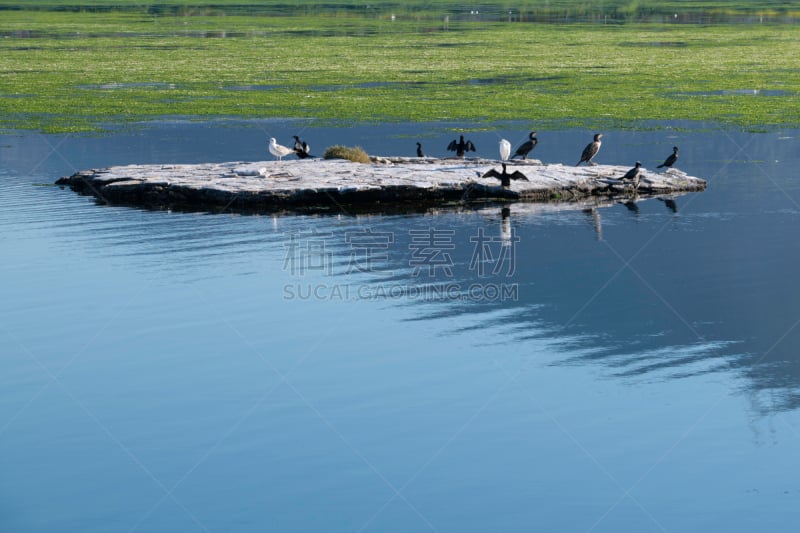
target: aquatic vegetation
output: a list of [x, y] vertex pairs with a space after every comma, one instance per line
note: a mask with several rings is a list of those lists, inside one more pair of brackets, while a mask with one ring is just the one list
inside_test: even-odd
[[343, 159], [352, 161], [358, 163], [370, 163], [370, 159], [367, 153], [360, 147], [351, 147], [336, 145], [327, 148], [323, 155], [323, 159]]
[[474, 124], [519, 120], [541, 128], [560, 126], [630, 127], [643, 120], [693, 119], [759, 127], [800, 124], [800, 79], [795, 61], [800, 52], [797, 26], [787, 24], [717, 25], [650, 23], [605, 24], [601, 23], [546, 24], [454, 17], [445, 25], [441, 16], [453, 2], [434, 2], [423, 11], [422, 4], [374, 3], [374, 12], [358, 11], [335, 2], [319, 15], [307, 1], [279, 12], [262, 7], [245, 16], [246, 2], [196, 1], [190, 14], [185, 3], [164, 2], [158, 10], [123, 0], [80, 2], [95, 8], [76, 13], [63, 7], [74, 4], [60, 0], [37, 0], [30, 5], [40, 10], [3, 10], [0, 37], [0, 127], [65, 131], [99, 129], [105, 124], [155, 119], [163, 116], [268, 118], [275, 117], [374, 122], [393, 121], [464, 121]]
[[[754, 2], [743, 0], [588, 0], [520, 0], [511, 4], [479, 4], [467, 11], [460, 0], [412, 0], [401, 2], [394, 0], [374, 0], [367, 4], [343, 0], [331, 0], [321, 3], [316, 0], [296, 0], [292, 2], [250, 2], [239, 0], [208, 0], [145, 2], [138, 0], [26, 0], [24, 9], [94, 12], [124, 11], [163, 16], [215, 16], [237, 14], [256, 15], [330, 15], [338, 17], [376, 17], [396, 15], [413, 15], [419, 19], [429, 19], [449, 15], [455, 19], [462, 18], [485, 20], [558, 21], [563, 22], [593, 20], [652, 21], [667, 18], [680, 18], [702, 22], [723, 21], [738, 17], [796, 18], [800, 12], [796, 4], [788, 0], [761, 0]], [[0, 9], [23, 9], [18, 0], [0, 0]]]

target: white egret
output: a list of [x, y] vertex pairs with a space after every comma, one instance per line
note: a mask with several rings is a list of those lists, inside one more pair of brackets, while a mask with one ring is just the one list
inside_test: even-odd
[[501, 139], [499, 143], [499, 147], [500, 159], [505, 162], [510, 157], [511, 151], [511, 143], [505, 139]]

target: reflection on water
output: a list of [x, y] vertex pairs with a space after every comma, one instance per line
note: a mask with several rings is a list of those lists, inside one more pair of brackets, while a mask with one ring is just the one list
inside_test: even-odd
[[[431, 156], [442, 156], [457, 124], [317, 128], [303, 122], [189, 124], [176, 121], [100, 137], [16, 134], [0, 137], [0, 250], [0, 339], [9, 348], [0, 359], [0, 503], [0, 530], [53, 529], [74, 522], [82, 529], [229, 528], [231, 516], [242, 516], [243, 529], [318, 530], [411, 530], [431, 524], [438, 530], [526, 529], [534, 521], [549, 530], [623, 530], [651, 528], [689, 530], [709, 517], [720, 530], [751, 530], [755, 520], [778, 532], [794, 525], [797, 410], [800, 405], [800, 286], [795, 279], [800, 249], [793, 232], [800, 216], [796, 132], [759, 134], [671, 129], [649, 132], [607, 132], [600, 163], [640, 160], [653, 169], [674, 144], [681, 145], [681, 169], [710, 181], [706, 193], [587, 205], [522, 204], [390, 214], [260, 215], [188, 213], [99, 206], [67, 190], [39, 185], [79, 169], [112, 164], [266, 159], [266, 139], [299, 134], [313, 145], [360, 144], [373, 154], [412, 155], [420, 138]], [[547, 162], [572, 161], [585, 143], [586, 131], [540, 132], [536, 155]], [[494, 151], [500, 137], [523, 142], [531, 128], [513, 124], [469, 134], [481, 152]], [[75, 499], [95, 501], [114, 516], [88, 511]]]
[[[425, 320], [487, 315], [482, 326], [512, 344], [542, 335], [570, 338], [564, 364], [580, 362], [607, 365], [609, 375], [674, 377], [737, 368], [754, 390], [770, 389], [777, 409], [796, 409], [800, 373], [793, 349], [792, 325], [800, 286], [789, 281], [798, 245], [767, 229], [773, 217], [752, 216], [758, 198], [773, 197], [775, 191], [737, 190], [743, 180], [752, 180], [750, 168], [728, 169], [722, 177], [714, 174], [719, 163], [706, 155], [728, 152], [729, 141], [709, 134], [674, 134], [660, 143], [666, 145], [681, 136], [688, 171], [712, 180], [707, 193], [601, 203], [596, 205], [518, 204], [503, 207], [436, 209], [413, 215], [353, 215], [344, 211], [333, 217], [177, 215], [166, 213], [86, 207], [81, 210], [79, 234], [66, 222], [85, 200], [56, 189], [35, 189], [12, 177], [4, 177], [3, 195], [15, 199], [4, 211], [4, 222], [28, 231], [46, 228], [59, 246], [97, 247], [94, 253], [116, 261], [140, 260], [180, 283], [191, 283], [215, 262], [240, 264], [246, 276], [259, 272], [249, 255], [266, 248], [280, 254], [294, 245], [297, 257], [285, 260], [282, 274], [300, 275], [290, 297], [301, 299], [376, 299], [403, 306], [420, 306], [415, 318]], [[17, 168], [59, 167], [48, 179], [81, 167], [130, 162], [194, 162], [212, 152], [216, 160], [262, 157], [266, 133], [286, 126], [269, 123], [226, 131], [222, 140], [216, 128], [177, 123], [172, 126], [98, 139], [69, 136], [52, 140], [31, 134], [4, 141], [4, 154]], [[401, 127], [381, 140], [371, 128], [307, 128], [300, 123], [286, 133], [303, 130], [305, 137], [368, 145], [371, 152], [405, 155], [414, 149], [413, 126]], [[663, 132], [637, 134], [617, 132], [604, 148], [605, 162], [620, 160], [619, 153], [650, 151], [654, 162], [664, 149], [647, 146]], [[578, 132], [555, 132], [540, 145], [542, 159], [570, 158], [581, 140]], [[423, 132], [427, 146], [446, 146], [447, 128]], [[790, 150], [766, 157], [786, 168], [797, 156]], [[302, 279], [306, 273], [324, 273], [327, 279], [310, 283]], [[480, 146], [493, 146], [494, 131], [475, 141]], [[300, 272], [296, 265], [313, 259], [317, 263]], [[796, 211], [776, 215], [790, 224]], [[576, 346], [583, 351], [575, 358], [567, 353]], [[678, 211], [678, 200], [690, 208]], [[180, 139], [192, 138], [190, 147]]]
[[[524, 205], [481, 210], [475, 213], [441, 213], [438, 217], [418, 222], [440, 232], [437, 228], [455, 228], [452, 235], [430, 234], [423, 250], [403, 224], [390, 226], [393, 244], [386, 268], [394, 277], [345, 279], [346, 291], [313, 293], [313, 284], [297, 297], [330, 299], [373, 298], [420, 306], [413, 320], [454, 319], [480, 323], [483, 330], [497, 336], [502, 344], [517, 346], [541, 337], [568, 339], [560, 350], [565, 358], [556, 364], [602, 364], [609, 376], [650, 379], [684, 378], [714, 372], [735, 370], [749, 381], [752, 374], [759, 375], [752, 383], [752, 393], [759, 397], [761, 387], [769, 389], [774, 409], [795, 409], [800, 376], [794, 353], [795, 337], [791, 328], [779, 346], [773, 346], [776, 338], [741, 334], [765, 327], [776, 334], [800, 317], [794, 298], [771, 308], [753, 307], [744, 301], [752, 299], [731, 282], [730, 264], [680, 251], [706, 245], [707, 233], [696, 234], [700, 220], [672, 221], [676, 200], [666, 199], [667, 217], [657, 201], [628, 202], [605, 213], [609, 228], [603, 247], [586, 250], [588, 235], [602, 240], [601, 209], [589, 209], [589, 225], [570, 213], [551, 221], [536, 213], [528, 213]], [[699, 299], [699, 294], [740, 293], [726, 298], [742, 302], [727, 310], [719, 310], [716, 298]], [[343, 246], [326, 248], [339, 254], [339, 268], [352, 259], [352, 250]], [[434, 263], [422, 272], [414, 265], [415, 250]], [[636, 223], [634, 234], [619, 239], [620, 226]], [[759, 279], [764, 276], [753, 263], [751, 275]]]

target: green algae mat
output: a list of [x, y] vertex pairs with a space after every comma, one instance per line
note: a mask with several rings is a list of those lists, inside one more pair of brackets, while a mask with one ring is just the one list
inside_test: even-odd
[[699, 120], [755, 128], [800, 125], [800, 30], [789, 2], [748, 3], [737, 13], [735, 2], [726, 3], [726, 17], [738, 16], [737, 23], [717, 22], [720, 12], [706, 11], [694, 18], [677, 9], [688, 2], [667, 2], [647, 17], [625, 12], [623, 4], [606, 3], [605, 8], [576, 22], [540, 22], [531, 6], [528, 12], [510, 3], [483, 14], [455, 9], [453, 2], [348, 4], [328, 3], [324, 9], [311, 3], [183, 2], [70, 2], [55, 0], [16, 4], [0, 0], [0, 128], [50, 131], [92, 131], [114, 124], [177, 116], [205, 119], [218, 117], [312, 119], [320, 121], [393, 122], [457, 121], [473, 124], [522, 121], [538, 128], [576, 126], [633, 127], [646, 121]]

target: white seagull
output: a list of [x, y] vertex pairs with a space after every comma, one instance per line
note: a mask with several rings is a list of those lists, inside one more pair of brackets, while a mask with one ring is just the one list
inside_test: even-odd
[[508, 160], [511, 153], [511, 143], [505, 139], [501, 139], [499, 143], [499, 147], [500, 157], [502, 161]]
[[282, 157], [295, 153], [294, 150], [285, 146], [277, 144], [276, 139], [274, 138], [270, 138], [269, 147], [269, 152], [280, 160], [282, 160]]

